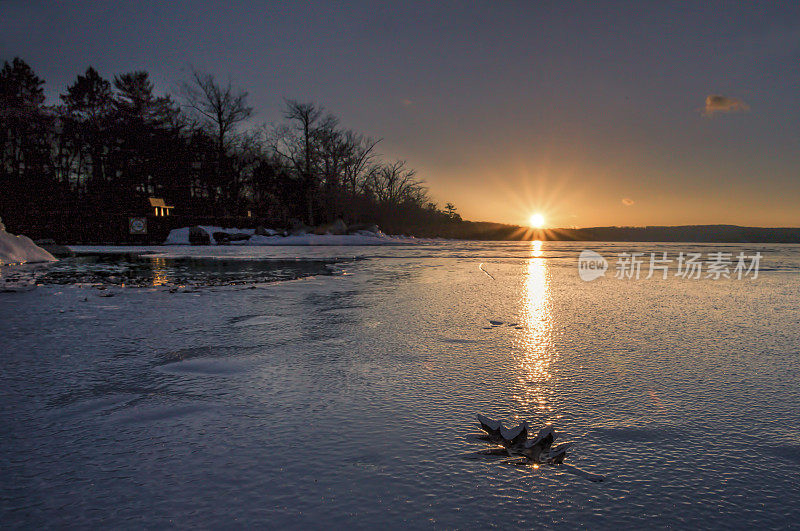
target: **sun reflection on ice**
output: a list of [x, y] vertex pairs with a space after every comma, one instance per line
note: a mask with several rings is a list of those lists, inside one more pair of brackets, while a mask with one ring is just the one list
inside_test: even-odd
[[532, 244], [532, 253], [531, 253], [533, 258], [538, 258], [542, 257], [543, 253], [542, 248], [544, 243], [540, 240], [535, 240], [531, 242]]
[[166, 265], [166, 259], [152, 256], [151, 261], [151, 265], [153, 272], [153, 279], [152, 283], [153, 287], [156, 287], [164, 285], [170, 282]]
[[544, 414], [551, 411], [548, 382], [551, 378], [550, 368], [553, 361], [552, 336], [551, 274], [546, 260], [543, 256], [542, 242], [537, 240], [531, 243], [530, 257], [524, 265], [523, 278], [521, 289], [521, 305], [520, 314], [522, 329], [517, 338], [517, 347], [520, 352], [518, 361], [520, 365], [519, 376], [521, 392], [515, 398], [526, 408], [534, 407]]

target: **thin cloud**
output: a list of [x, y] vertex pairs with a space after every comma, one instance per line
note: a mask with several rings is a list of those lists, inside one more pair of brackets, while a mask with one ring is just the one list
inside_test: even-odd
[[621, 201], [624, 206], [631, 206], [635, 203], [634, 200], [631, 199], [626, 197], [627, 198], [623, 198], [622, 201]]
[[749, 106], [741, 100], [736, 98], [732, 98], [720, 95], [708, 95], [705, 100], [705, 105], [702, 112], [703, 116], [710, 117], [717, 113], [740, 112], [749, 111]]

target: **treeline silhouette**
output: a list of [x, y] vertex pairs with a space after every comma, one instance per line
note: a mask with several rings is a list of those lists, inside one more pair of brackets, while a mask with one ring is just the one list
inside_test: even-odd
[[[523, 240], [800, 242], [800, 229], [770, 229], [724, 226], [650, 227], [605, 227], [540, 230], [505, 224], [463, 221], [450, 202], [442, 210], [430, 199], [423, 181], [402, 161], [383, 161], [377, 150], [379, 141], [342, 127], [338, 119], [316, 104], [285, 100], [282, 123], [271, 127], [245, 127], [253, 112], [245, 92], [196, 70], [173, 95], [157, 94], [147, 72], [135, 71], [105, 79], [91, 66], [66, 88], [55, 105], [46, 103], [43, 80], [20, 58], [4, 62], [0, 75], [0, 215], [9, 231], [65, 243], [96, 242], [163, 241], [170, 228], [201, 224], [245, 227], [296, 228], [323, 226], [340, 219], [352, 228], [376, 223], [387, 233], [434, 237], [493, 240]], [[148, 235], [131, 236], [128, 223], [131, 216], [148, 217]], [[170, 217], [156, 217], [148, 198], [159, 197], [174, 208]]]
[[176, 95], [156, 94], [147, 71], [122, 73], [109, 80], [90, 67], [60, 94], [60, 103], [47, 104], [43, 89], [44, 82], [25, 61], [15, 58], [4, 63], [0, 76], [0, 174], [1, 214], [8, 227], [40, 237], [86, 241], [127, 240], [127, 216], [152, 214], [147, 198], [158, 197], [173, 207], [174, 218], [153, 220], [161, 228], [194, 223], [233, 223], [287, 227], [320, 225], [341, 219], [348, 224], [378, 223], [386, 232], [444, 235], [461, 220], [451, 203], [442, 211], [430, 198], [422, 180], [402, 161], [384, 161], [377, 151], [379, 141], [343, 127], [338, 119], [316, 104], [285, 100], [282, 124], [270, 127], [245, 127], [253, 112], [246, 93], [197, 70], [180, 85]]

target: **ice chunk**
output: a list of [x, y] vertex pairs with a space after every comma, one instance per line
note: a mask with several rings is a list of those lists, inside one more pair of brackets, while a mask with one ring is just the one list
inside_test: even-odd
[[567, 450], [573, 445], [569, 444], [562, 444], [550, 451], [547, 460], [548, 464], [561, 465], [567, 455]]
[[500, 433], [506, 445], [518, 445], [525, 441], [527, 437], [527, 422], [523, 421], [521, 424], [513, 428], [506, 428], [501, 425], [500, 428]]
[[23, 235], [17, 236], [9, 233], [5, 231], [1, 221], [0, 222], [0, 266], [26, 263], [56, 261], [58, 260], [48, 252], [37, 245], [29, 238]]
[[493, 420], [483, 415], [477, 414], [477, 419], [481, 425], [482, 429], [488, 433], [492, 435], [499, 434], [499, 429], [500, 431], [502, 425], [500, 421]]
[[526, 447], [530, 447], [536, 444], [543, 443], [545, 446], [545, 450], [549, 449], [550, 446], [557, 436], [552, 426], [547, 426], [540, 430], [535, 437], [526, 443]]
[[549, 425], [538, 432], [537, 436], [525, 442], [524, 449], [522, 453], [531, 460], [537, 463], [540, 462], [542, 455], [548, 452], [556, 436], [554, 429]]

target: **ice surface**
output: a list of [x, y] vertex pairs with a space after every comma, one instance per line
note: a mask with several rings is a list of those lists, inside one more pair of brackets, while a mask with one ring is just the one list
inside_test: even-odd
[[[451, 242], [389, 247], [142, 247], [163, 256], [217, 256], [220, 261], [349, 257], [348, 275], [318, 276], [243, 289], [219, 285], [176, 294], [161, 288], [114, 288], [116, 296], [105, 300], [94, 286], [46, 285], [32, 291], [0, 294], [0, 520], [5, 528], [224, 528], [228, 527], [333, 528], [469, 528], [497, 526], [498, 518], [524, 528], [788, 528], [800, 520], [800, 392], [800, 329], [797, 325], [800, 246], [704, 246], [595, 243], [592, 248], [608, 258], [621, 251], [761, 252], [772, 269], [753, 282], [688, 280], [618, 281], [608, 277], [587, 283], [578, 278], [576, 260], [585, 243], [544, 244], [544, 258], [533, 259], [529, 243]], [[576, 444], [563, 466], [498, 466], [498, 456], [460, 459], [479, 444], [468, 437], [477, 411], [492, 413], [493, 418], [526, 418], [536, 429], [550, 423]], [[520, 323], [524, 331], [504, 326], [494, 334], [480, 329], [490, 319]], [[476, 265], [491, 262], [492, 282]], [[745, 459], [753, 446], [764, 459]]]

